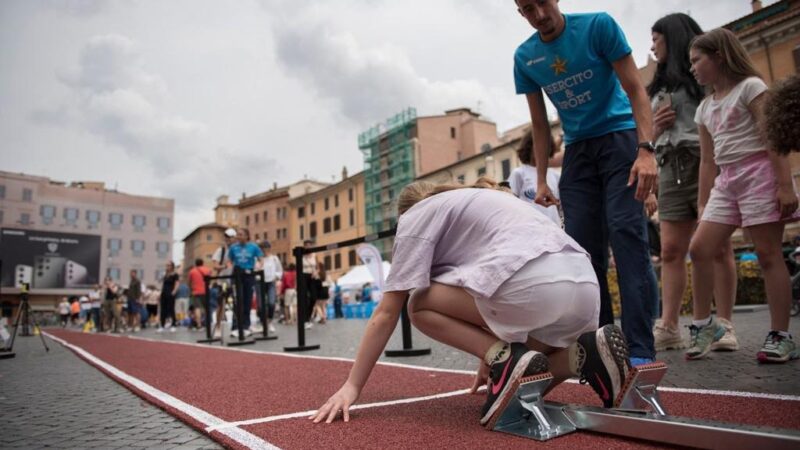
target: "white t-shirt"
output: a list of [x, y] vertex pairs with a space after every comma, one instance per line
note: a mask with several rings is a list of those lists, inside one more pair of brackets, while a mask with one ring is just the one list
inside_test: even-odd
[[278, 257], [273, 254], [265, 255], [262, 261], [262, 268], [264, 272], [264, 277], [266, 282], [274, 282], [281, 279], [283, 271], [281, 263]]
[[229, 255], [228, 253], [229, 247], [225, 245], [226, 246], [221, 246], [216, 249], [212, 256], [212, 260], [217, 264], [222, 265], [224, 268], [219, 272], [219, 276], [227, 276], [232, 274], [232, 269], [227, 266], [229, 259]]
[[559, 252], [566, 248], [587, 254], [578, 244], [543, 214], [508, 193], [490, 189], [462, 188], [435, 195], [416, 204], [399, 218], [392, 256], [392, 266], [383, 292], [400, 291], [429, 287], [431, 280], [448, 285], [462, 287], [479, 297], [491, 298], [497, 288], [528, 262], [546, 253]]
[[[533, 206], [559, 226], [561, 226], [561, 220], [558, 210], [556, 206], [545, 207], [534, 202], [538, 183], [538, 176], [536, 167], [524, 164], [513, 170], [508, 180], [512, 192], [520, 199]], [[560, 176], [555, 170], [548, 168], [546, 174], [546, 183], [555, 197], [560, 199], [560, 195], [558, 187]]]
[[101, 295], [99, 291], [100, 290], [91, 290], [88, 294], [88, 295], [92, 308], [100, 308], [102, 305]]
[[750, 77], [737, 84], [723, 99], [715, 100], [711, 95], [703, 100], [697, 110], [695, 117], [695, 122], [706, 127], [713, 138], [714, 144], [714, 160], [717, 165], [730, 164], [741, 160], [753, 154], [766, 151], [767, 147], [762, 138], [755, 119], [748, 109], [749, 104], [757, 97], [767, 90], [767, 85], [759, 77]]

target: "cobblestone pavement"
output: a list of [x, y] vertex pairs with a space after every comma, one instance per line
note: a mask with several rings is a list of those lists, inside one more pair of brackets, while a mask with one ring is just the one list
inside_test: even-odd
[[[37, 337], [19, 338], [15, 345], [16, 359], [0, 360], [0, 448], [129, 448], [133, 447], [194, 449], [219, 448], [214, 442], [131, 393], [56, 343], [48, 340], [51, 350], [47, 355]], [[662, 385], [675, 387], [759, 392], [800, 395], [800, 361], [779, 365], [758, 365], [754, 355], [764, 340], [769, 320], [768, 311], [737, 312], [733, 318], [742, 349], [737, 352], [712, 354], [709, 360], [686, 362], [682, 350], [659, 353], [659, 358], [669, 364], [668, 374]], [[353, 358], [367, 321], [356, 320], [331, 320], [325, 325], [316, 325], [306, 332], [306, 343], [322, 345], [320, 349], [306, 354]], [[414, 329], [413, 338], [414, 348], [432, 348], [431, 355], [405, 358], [380, 358], [386, 361], [448, 369], [475, 370], [477, 359], [431, 340]], [[281, 352], [283, 347], [297, 345], [296, 328], [278, 325], [279, 340], [258, 342], [244, 349]], [[143, 330], [138, 336], [157, 339], [193, 342], [204, 337], [204, 333], [180, 329], [175, 333], [159, 334], [152, 330]], [[399, 326], [387, 348], [392, 349], [403, 348]], [[800, 337], [800, 321], [794, 318], [789, 331]], [[682, 324], [688, 324], [689, 318], [682, 318]]]

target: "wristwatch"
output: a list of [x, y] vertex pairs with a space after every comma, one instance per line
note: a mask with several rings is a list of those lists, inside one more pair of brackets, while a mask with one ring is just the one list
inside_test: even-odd
[[655, 153], [656, 150], [654, 145], [653, 142], [649, 141], [644, 141], [646, 142], [640, 142], [637, 146], [637, 148], [641, 148], [646, 150], [650, 152], [651, 153]]

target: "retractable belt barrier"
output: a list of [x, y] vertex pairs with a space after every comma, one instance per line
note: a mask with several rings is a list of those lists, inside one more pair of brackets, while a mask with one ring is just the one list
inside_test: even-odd
[[[296, 260], [298, 305], [297, 336], [298, 346], [284, 347], [285, 352], [300, 352], [320, 349], [320, 344], [306, 344], [304, 319], [307, 313], [309, 292], [303, 278], [303, 255], [317, 252], [333, 250], [370, 242], [394, 236], [397, 230], [393, 229], [323, 246], [308, 248], [298, 246], [293, 249], [293, 255]], [[389, 357], [414, 356], [425, 355], [431, 352], [430, 348], [417, 349], [413, 348], [410, 320], [407, 311], [408, 298], [401, 312], [401, 324], [403, 344], [403, 348], [396, 350], [388, 350], [384, 353]]]

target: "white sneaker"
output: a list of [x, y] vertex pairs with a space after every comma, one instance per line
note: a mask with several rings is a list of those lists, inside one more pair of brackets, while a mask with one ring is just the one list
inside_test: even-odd
[[268, 332], [274, 334], [276, 333], [276, 329], [272, 324], [268, 324]]
[[141, 328], [137, 326], [137, 328], [136, 326], [133, 330], [133, 332], [138, 332], [142, 329]]
[[721, 318], [717, 318], [717, 322], [725, 328], [725, 334], [716, 342], [712, 343], [710, 347], [712, 351], [736, 351], [740, 348], [733, 324], [729, 321]]
[[306, 330], [307, 329], [311, 329], [313, 326], [311, 322], [306, 322], [304, 326]]
[[686, 344], [681, 335], [680, 329], [674, 329], [666, 327], [661, 319], [658, 319], [655, 324], [653, 331], [654, 339], [654, 343], [656, 351], [663, 351], [673, 349], [682, 349], [686, 348]]
[[230, 334], [231, 337], [238, 337], [238, 330], [232, 330]]
[[158, 333], [163, 333], [164, 329], [165, 328], [160, 327], [155, 331]]
[[252, 331], [248, 329], [247, 328], [244, 332], [244, 336], [247, 337], [251, 336], [252, 335]]
[[176, 332], [176, 328], [173, 326], [170, 327], [170, 332], [174, 333]]

